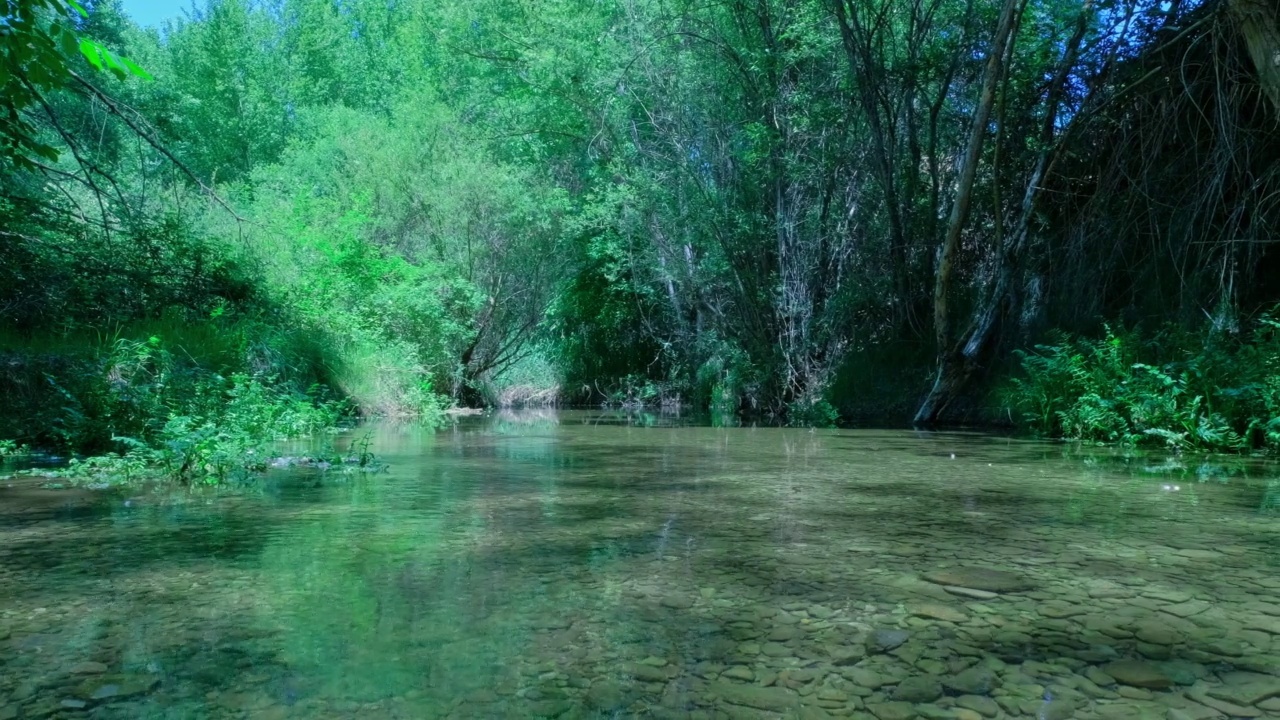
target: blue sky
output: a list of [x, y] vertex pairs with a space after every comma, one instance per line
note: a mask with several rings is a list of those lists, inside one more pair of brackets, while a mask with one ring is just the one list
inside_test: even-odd
[[122, 0], [122, 4], [126, 12], [140, 25], [144, 27], [150, 26], [159, 27], [164, 20], [181, 17], [183, 10], [189, 7], [189, 0]]

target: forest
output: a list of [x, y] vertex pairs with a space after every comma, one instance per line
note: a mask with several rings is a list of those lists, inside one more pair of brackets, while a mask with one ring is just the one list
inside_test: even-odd
[[32, 448], [93, 457], [117, 471], [161, 462], [180, 478], [218, 481], [254, 465], [264, 441], [321, 430], [352, 416], [410, 417], [433, 423], [454, 407], [579, 404], [708, 412], [718, 421], [1009, 426], [1049, 436], [1197, 450], [1280, 451], [1280, 7], [1267, 0], [207, 0], [161, 28], [138, 28], [115, 0], [6, 0], [0, 18], [0, 453]]

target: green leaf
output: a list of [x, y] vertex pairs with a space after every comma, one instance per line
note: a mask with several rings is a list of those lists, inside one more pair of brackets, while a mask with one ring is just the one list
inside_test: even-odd
[[123, 70], [123, 66], [119, 62], [105, 47], [101, 47], [101, 53], [104, 61], [108, 68], [115, 70]]
[[129, 72], [135, 76], [147, 80], [154, 80], [153, 76], [149, 74], [146, 70], [131, 60], [125, 57], [121, 57], [120, 59]]
[[74, 55], [77, 51], [78, 38], [72, 32], [65, 30], [55, 35], [61, 46], [62, 53], [69, 57]]
[[87, 39], [81, 39], [79, 43], [79, 48], [81, 53], [94, 68], [100, 71], [103, 69], [103, 62], [101, 54], [102, 50], [101, 46], [95, 42]]
[[86, 19], [90, 16], [84, 7], [80, 3], [75, 0], [66, 0], [67, 4], [85, 19]]

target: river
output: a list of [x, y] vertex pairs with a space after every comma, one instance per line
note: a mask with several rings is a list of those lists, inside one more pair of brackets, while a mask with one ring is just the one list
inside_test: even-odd
[[274, 470], [251, 489], [138, 495], [0, 487], [0, 720], [47, 717], [138, 718], [821, 718], [968, 720], [999, 717], [1199, 720], [1217, 717], [1280, 717], [1280, 523], [1274, 465], [1081, 449], [978, 433], [706, 427], [675, 420], [568, 411], [468, 418], [440, 433], [392, 423], [370, 426], [372, 449], [389, 467], [379, 475], [346, 476], [309, 469]]

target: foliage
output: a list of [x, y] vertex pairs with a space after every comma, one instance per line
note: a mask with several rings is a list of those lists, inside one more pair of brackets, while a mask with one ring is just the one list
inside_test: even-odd
[[1011, 407], [1020, 411], [1027, 426], [1045, 434], [1083, 440], [1166, 445], [1172, 448], [1229, 451], [1257, 449], [1280, 452], [1280, 327], [1272, 317], [1263, 316], [1251, 334], [1240, 339], [1207, 330], [1197, 334], [1170, 328], [1145, 341], [1138, 333], [1108, 330], [1102, 339], [1075, 338], [1063, 335], [1030, 353], [1019, 353], [1024, 375], [1012, 379], [1006, 396]]
[[23, 456], [29, 454], [30, 450], [29, 446], [18, 443], [12, 440], [0, 439], [0, 461], [9, 458]]
[[[428, 0], [202, 0], [161, 34], [134, 27], [115, 1], [8, 3], [0, 46], [5, 115], [0, 130], [0, 356], [0, 438], [67, 451], [118, 455], [95, 463], [159, 462], [189, 481], [235, 479], [259, 462], [261, 442], [330, 425], [338, 401], [355, 413], [440, 419], [449, 406], [546, 402], [705, 407], [720, 415], [765, 414], [808, 425], [866, 416], [867, 405], [895, 418], [919, 398], [935, 358], [960, 357], [933, 341], [944, 302], [985, 332], [965, 364], [965, 377], [998, 378], [1010, 352], [1053, 327], [1079, 333], [1099, 317], [1194, 327], [1202, 307], [1223, 307], [1210, 349], [1170, 329], [1181, 357], [1122, 333], [1115, 344], [1064, 338], [1027, 357], [1019, 408], [1044, 432], [1118, 441], [1230, 447], [1274, 446], [1275, 387], [1271, 336], [1231, 340], [1231, 317], [1280, 301], [1273, 258], [1261, 249], [1280, 219], [1275, 120], [1229, 22], [1217, 22], [1211, 3], [907, 0], [714, 3]], [[1017, 13], [1005, 63], [989, 61], [1001, 8]], [[945, 227], [962, 185], [974, 198], [968, 223]], [[936, 259], [944, 238], [961, 238], [945, 272]], [[97, 88], [98, 69], [128, 80]], [[979, 105], [992, 108], [990, 122], [973, 122]]]
[[34, 106], [47, 106], [49, 94], [72, 86], [77, 80], [74, 62], [81, 57], [96, 71], [109, 71], [121, 81], [130, 75], [150, 79], [150, 75], [130, 59], [115, 54], [93, 38], [79, 35], [77, 26], [90, 19], [87, 9], [75, 0], [24, 0], [20, 2], [7, 2], [0, 19], [0, 118], [0, 169], [34, 169], [40, 161], [57, 161], [59, 149], [40, 135], [39, 128], [23, 115]]

